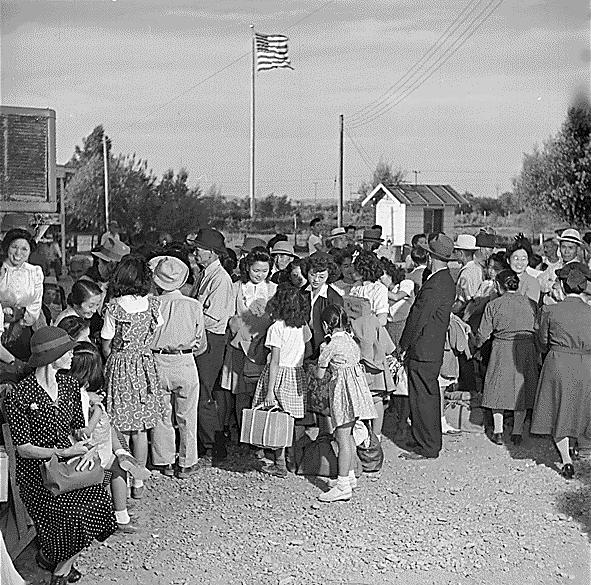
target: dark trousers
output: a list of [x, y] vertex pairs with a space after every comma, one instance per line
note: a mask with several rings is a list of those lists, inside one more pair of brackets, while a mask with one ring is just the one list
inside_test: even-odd
[[440, 401], [440, 393], [438, 379], [441, 363], [423, 362], [409, 360], [408, 365], [409, 400], [411, 416], [413, 437], [417, 444], [416, 452], [428, 457], [437, 457], [442, 447], [442, 435]]
[[216, 432], [221, 431], [216, 404], [213, 393], [215, 384], [223, 366], [225, 346], [225, 335], [211, 333], [206, 331], [208, 346], [207, 351], [195, 358], [199, 375], [200, 391], [198, 405], [198, 435], [199, 441], [205, 450], [211, 452], [215, 444]]

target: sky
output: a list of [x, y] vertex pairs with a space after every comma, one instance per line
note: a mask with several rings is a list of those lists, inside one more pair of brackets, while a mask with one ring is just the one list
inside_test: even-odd
[[140, 156], [158, 176], [168, 169], [187, 168], [190, 184], [218, 185], [226, 196], [248, 197], [251, 22], [261, 34], [287, 33], [293, 71], [281, 69], [257, 73], [257, 197], [273, 193], [293, 199], [336, 197], [340, 113], [345, 122], [345, 195], [354, 197], [361, 181], [369, 179], [379, 158], [406, 172], [406, 179], [426, 183], [442, 183], [479, 196], [493, 196], [509, 189], [521, 166], [522, 156], [558, 131], [575, 92], [589, 86], [590, 57], [589, 6], [586, 0], [505, 0], [462, 45], [458, 28], [456, 34], [458, 50], [413, 92], [386, 94], [378, 117], [369, 123], [367, 106], [378, 100], [431, 48], [434, 59], [446, 54], [434, 44], [467, 7], [485, 8], [494, 0], [313, 0], [307, 1], [277, 0], [146, 0], [0, 1], [0, 95], [2, 104], [53, 108], [57, 115], [57, 162], [64, 164], [95, 126], [102, 123], [116, 151]]

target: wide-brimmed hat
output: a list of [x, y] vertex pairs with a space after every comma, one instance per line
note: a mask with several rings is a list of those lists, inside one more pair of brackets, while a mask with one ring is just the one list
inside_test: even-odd
[[448, 236], [443, 233], [439, 233], [426, 244], [417, 244], [428, 252], [433, 256], [443, 261], [451, 261], [454, 250], [454, 243]]
[[192, 243], [195, 247], [215, 252], [221, 255], [225, 250], [225, 240], [222, 233], [212, 228], [207, 227], [200, 229]]
[[381, 230], [376, 228], [370, 228], [364, 230], [363, 235], [363, 242], [373, 242], [380, 243], [384, 241], [381, 237]]
[[475, 251], [478, 249], [476, 236], [468, 234], [459, 234], [453, 248], [460, 250]]
[[291, 256], [297, 259], [297, 255], [295, 254], [294, 247], [292, 244], [286, 241], [280, 241], [276, 242], [270, 252], [271, 256], [281, 254]]
[[28, 361], [28, 365], [33, 368], [45, 366], [52, 363], [74, 348], [75, 343], [67, 333], [59, 327], [47, 326], [39, 329], [32, 335], [30, 343], [31, 351], [31, 356]]
[[92, 251], [91, 254], [107, 262], [120, 262], [124, 257], [130, 253], [130, 248], [122, 242], [113, 238], [108, 237], [104, 244]]
[[172, 291], [181, 288], [187, 281], [189, 274], [189, 267], [181, 260], [172, 256], [158, 256], [153, 258], [149, 261], [149, 265], [153, 273], [153, 279], [156, 285], [161, 289], [165, 291]]
[[346, 229], [343, 227], [338, 227], [333, 229], [332, 228], [330, 235], [325, 238], [327, 241], [339, 237], [348, 235], [346, 233]]
[[259, 247], [266, 248], [268, 244], [261, 238], [256, 237], [246, 236], [242, 245], [241, 244], [240, 252], [244, 254], [250, 253], [255, 247]]
[[574, 243], [580, 246], [584, 245], [580, 233], [577, 229], [569, 228], [564, 230], [558, 238], [558, 242], [567, 242]]

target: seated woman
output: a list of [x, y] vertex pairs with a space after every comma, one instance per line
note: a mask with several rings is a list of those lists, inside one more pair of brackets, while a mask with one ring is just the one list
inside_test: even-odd
[[28, 364], [36, 370], [16, 386], [6, 399], [5, 407], [12, 437], [17, 449], [16, 475], [21, 497], [36, 526], [40, 549], [39, 563], [53, 571], [50, 585], [64, 585], [80, 578], [73, 565], [79, 553], [95, 539], [104, 540], [117, 529], [111, 498], [102, 485], [95, 485], [55, 496], [43, 486], [40, 462], [55, 456], [64, 459], [85, 454], [88, 450], [84, 442], [70, 443], [71, 432], [85, 427], [81, 404], [79, 382], [69, 375], [58, 373], [59, 369], [70, 369], [74, 343], [63, 330], [53, 327], [44, 327], [35, 332], [31, 339], [31, 358]]
[[5, 347], [19, 359], [26, 360], [30, 357], [29, 345], [33, 326], [41, 315], [43, 291], [43, 270], [38, 266], [34, 266], [28, 262], [31, 252], [36, 246], [30, 233], [23, 229], [18, 228], [9, 231], [4, 238], [2, 245], [4, 260], [0, 269], [0, 302], [3, 306], [5, 321], [9, 325], [3, 337]]

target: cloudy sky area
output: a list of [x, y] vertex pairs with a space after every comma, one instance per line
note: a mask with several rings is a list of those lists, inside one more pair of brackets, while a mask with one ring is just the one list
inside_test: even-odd
[[[187, 167], [190, 183], [217, 183], [228, 196], [248, 196], [249, 108], [250, 61], [248, 55], [207, 81], [201, 81], [250, 50], [250, 22], [262, 33], [288, 32], [293, 70], [274, 70], [257, 74], [258, 194], [285, 194], [294, 199], [313, 196], [316, 181], [319, 199], [333, 196], [338, 159], [338, 114], [344, 114], [346, 128], [353, 113], [379, 97], [425, 53], [467, 5], [469, 0], [342, 0], [326, 1], [222, 0], [94, 0], [30, 2], [1, 0], [1, 104], [52, 108], [56, 110], [58, 162], [66, 162], [75, 147], [98, 124], [103, 124], [117, 152], [139, 154], [159, 175], [168, 168]], [[558, 130], [575, 90], [589, 84], [589, 12], [586, 0], [505, 0], [476, 33], [422, 86], [377, 120], [349, 131], [366, 161], [346, 138], [345, 183], [355, 191], [381, 157], [407, 171], [409, 180], [414, 180], [413, 170], [420, 170], [419, 181], [443, 183], [487, 197], [508, 189], [521, 164], [522, 154]]]

